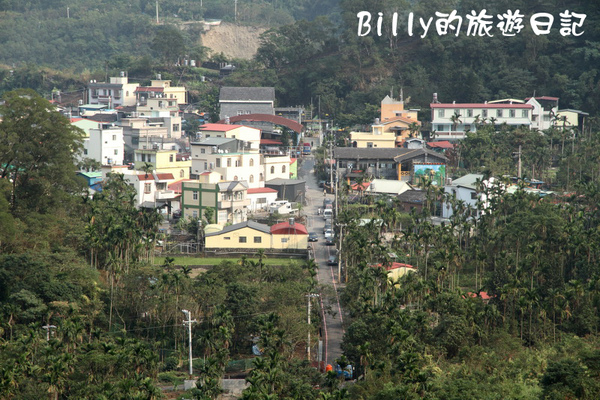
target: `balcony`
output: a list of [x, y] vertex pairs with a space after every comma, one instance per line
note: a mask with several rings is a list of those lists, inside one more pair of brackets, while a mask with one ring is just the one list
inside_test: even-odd
[[221, 209], [241, 208], [249, 206], [251, 202], [250, 199], [246, 198], [247, 199], [239, 200], [227, 200], [219, 201], [218, 204], [218, 208]]
[[175, 199], [178, 195], [175, 191], [171, 190], [163, 190], [161, 191], [157, 191], [155, 194], [155, 200], [171, 200]]

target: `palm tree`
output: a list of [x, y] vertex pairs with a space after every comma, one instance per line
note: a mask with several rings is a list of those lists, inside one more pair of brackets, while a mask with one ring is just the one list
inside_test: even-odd
[[455, 112], [450, 118], [450, 119], [452, 123], [452, 129], [455, 133], [457, 130], [458, 125], [462, 123], [462, 121], [460, 118], [461, 116], [462, 115], [457, 112]]

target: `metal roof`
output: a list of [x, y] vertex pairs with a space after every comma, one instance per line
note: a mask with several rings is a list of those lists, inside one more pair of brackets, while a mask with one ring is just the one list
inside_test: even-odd
[[252, 221], [248, 220], [240, 223], [227, 226], [220, 231], [212, 233], [205, 234], [206, 237], [220, 235], [226, 233], [232, 232], [246, 227], [252, 229], [265, 233], [270, 233], [271, 231], [269, 226]]

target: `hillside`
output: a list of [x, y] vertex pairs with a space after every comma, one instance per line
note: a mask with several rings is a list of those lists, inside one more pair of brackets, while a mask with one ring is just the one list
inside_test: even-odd
[[242, 26], [231, 23], [223, 23], [218, 26], [211, 26], [209, 30], [202, 34], [201, 38], [203, 46], [210, 48], [213, 54], [223, 53], [226, 57], [231, 58], [252, 59], [256, 53], [260, 44], [259, 37], [267, 29], [258, 27], [246, 26]]

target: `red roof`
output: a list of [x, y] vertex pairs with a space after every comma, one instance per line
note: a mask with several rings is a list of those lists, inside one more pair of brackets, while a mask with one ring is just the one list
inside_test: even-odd
[[532, 109], [534, 107], [529, 104], [513, 104], [481, 103], [431, 103], [430, 105], [432, 109], [437, 108], [459, 109], [464, 108], [490, 108], [494, 109], [501, 108]]
[[71, 123], [76, 122], [84, 119], [82, 118], [70, 118], [70, 121]]
[[466, 294], [470, 297], [474, 298], [479, 297], [484, 300], [488, 300], [491, 299], [492, 296], [488, 295], [488, 293], [483, 291], [482, 290], [479, 294], [471, 292], [469, 292]]
[[[160, 180], [173, 180], [174, 178], [173, 174], [171, 173], [158, 173], [156, 175], [159, 181]], [[153, 173], [148, 173], [147, 176], [144, 172], [144, 174], [139, 174], [138, 177], [139, 181], [152, 180], [154, 179]]]
[[215, 131], [225, 132], [238, 128], [242, 127], [242, 125], [223, 124], [213, 123], [209, 123], [200, 126], [201, 131], [202, 130]]
[[437, 142], [429, 142], [426, 144], [430, 147], [435, 148], [450, 149], [454, 148], [454, 145], [448, 141], [439, 141]]
[[360, 187], [358, 183], [353, 184], [351, 187], [352, 190], [365, 190], [370, 186], [370, 182], [364, 182], [360, 185]]
[[280, 145], [284, 144], [280, 141], [271, 139], [261, 139], [260, 142], [261, 145]]
[[273, 225], [271, 228], [271, 234], [293, 234], [308, 235], [308, 231], [304, 225], [295, 222], [292, 226], [289, 222], [283, 222]]
[[295, 158], [291, 158], [290, 160], [290, 164], [292, 164], [298, 160]]
[[261, 187], [263, 188], [251, 188], [247, 189], [247, 194], [267, 193], [277, 193], [278, 191], [274, 189], [265, 187]]
[[139, 87], [137, 88], [136, 88], [135, 92], [163, 92], [165, 88], [161, 87]]
[[175, 182], [171, 183], [167, 185], [168, 189], [168, 190], [172, 190], [177, 193], [182, 193], [182, 186], [183, 182], [190, 181], [192, 180], [190, 179], [182, 179], [184, 180], [179, 180]]

